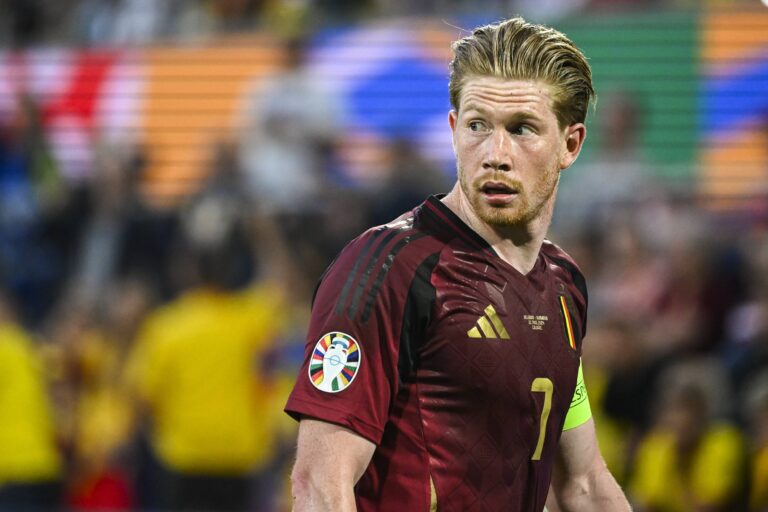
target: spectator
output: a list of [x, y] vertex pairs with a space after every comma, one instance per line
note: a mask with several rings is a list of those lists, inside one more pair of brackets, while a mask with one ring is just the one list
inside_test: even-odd
[[71, 339], [67, 351], [76, 387], [72, 413], [73, 424], [68, 506], [76, 511], [101, 510], [130, 510], [134, 508], [135, 498], [129, 471], [130, 455], [127, 451], [133, 420], [130, 400], [123, 385], [123, 375], [127, 354], [140, 324], [151, 302], [148, 286], [136, 279], [117, 282], [110, 291], [99, 323], [81, 331]]
[[140, 149], [118, 145], [101, 147], [99, 168], [89, 194], [90, 207], [81, 236], [74, 277], [73, 288], [82, 300], [89, 304], [94, 304], [103, 299], [112, 280], [129, 275], [142, 275], [147, 277], [161, 297], [168, 297], [170, 286], [166, 266], [176, 228], [173, 216], [156, 212], [146, 202], [139, 187], [146, 160]]
[[7, 126], [0, 127], [0, 279], [5, 286], [12, 290], [18, 301], [20, 319], [24, 324], [38, 323], [47, 312], [50, 305], [49, 298], [61, 270], [57, 260], [49, 257], [47, 240], [43, 239], [41, 227], [46, 208], [55, 202], [61, 191], [61, 183], [43, 132], [38, 105], [28, 96], [22, 95], [14, 115]]
[[560, 202], [555, 212], [553, 227], [559, 232], [581, 231], [586, 228], [601, 231], [608, 231], [618, 218], [632, 217], [626, 214], [650, 197], [654, 197], [657, 192], [655, 184], [652, 179], [654, 172], [640, 146], [639, 137], [643, 127], [642, 108], [637, 94], [623, 91], [614, 91], [601, 100], [596, 116], [599, 144], [593, 157], [580, 166], [564, 172], [558, 196]]
[[54, 510], [59, 506], [60, 498], [62, 462], [56, 444], [56, 434], [46, 389], [45, 373], [33, 340], [16, 322], [8, 298], [0, 290], [0, 419], [0, 499], [0, 511], [11, 512]]
[[225, 246], [209, 247], [195, 249], [194, 257], [201, 284], [150, 315], [140, 333], [128, 367], [128, 379], [143, 412], [149, 419], [149, 435], [152, 449], [164, 473], [157, 490], [160, 503], [154, 504], [169, 510], [245, 511], [250, 504], [254, 476], [270, 462], [274, 445], [276, 405], [272, 403], [274, 391], [270, 380], [264, 377], [261, 367], [262, 354], [271, 347], [281, 327], [282, 312], [280, 291], [271, 286], [258, 284], [243, 292], [232, 291]]
[[387, 154], [388, 166], [383, 183], [373, 191], [377, 199], [371, 201], [372, 217], [369, 225], [378, 225], [387, 223], [399, 216], [402, 212], [417, 207], [429, 195], [436, 192], [450, 190], [450, 185], [445, 174], [432, 163], [424, 159], [417, 149], [410, 141], [403, 139], [391, 141]]
[[286, 69], [263, 84], [251, 88], [243, 99], [242, 133], [239, 143], [239, 156], [253, 200], [262, 211], [278, 211], [287, 212], [302, 211], [312, 207], [321, 189], [340, 121], [340, 106], [337, 99], [310, 76], [306, 67], [307, 40], [295, 37], [286, 44]]
[[585, 344], [583, 349], [584, 375], [593, 415], [597, 428], [597, 435], [603, 457], [612, 473], [620, 484], [625, 483], [628, 467], [631, 435], [636, 435], [643, 420], [648, 404], [648, 391], [646, 383], [637, 378], [642, 370], [643, 358], [635, 331], [630, 325], [616, 321], [602, 320], [590, 327], [589, 343]]
[[750, 438], [751, 460], [751, 483], [750, 510], [756, 512], [763, 512], [768, 510], [768, 370], [764, 370], [761, 374], [753, 378], [748, 385], [749, 391], [745, 401], [745, 418], [747, 419], [748, 431]]
[[716, 366], [695, 361], [671, 368], [660, 383], [659, 406], [654, 427], [641, 441], [630, 486], [640, 511], [689, 512], [703, 512], [713, 510], [744, 510], [747, 480], [744, 440], [736, 427], [722, 419], [721, 405], [724, 397], [714, 394], [727, 388], [725, 378]]

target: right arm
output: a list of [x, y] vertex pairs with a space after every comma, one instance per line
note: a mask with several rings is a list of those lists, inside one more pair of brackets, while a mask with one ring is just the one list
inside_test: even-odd
[[[392, 401], [398, 390], [400, 333], [396, 326], [403, 325], [403, 312], [409, 287], [402, 284], [410, 281], [415, 266], [412, 261], [402, 265], [403, 251], [391, 267], [385, 267], [380, 258], [368, 261], [368, 249], [382, 248], [392, 238], [407, 236], [407, 229], [377, 228], [359, 237], [343, 250], [322, 278], [315, 295], [305, 351], [305, 359], [285, 408], [286, 413], [300, 420], [295, 464], [291, 477], [294, 512], [332, 511], [351, 512], [356, 510], [354, 487], [367, 468], [388, 421]], [[343, 375], [326, 379], [325, 354], [330, 340], [338, 337], [350, 344], [349, 359]], [[368, 273], [372, 276], [367, 289]]]
[[348, 429], [335, 424], [306, 417], [300, 421], [296, 461], [291, 476], [293, 512], [356, 512], [354, 487], [366, 469], [377, 445]]

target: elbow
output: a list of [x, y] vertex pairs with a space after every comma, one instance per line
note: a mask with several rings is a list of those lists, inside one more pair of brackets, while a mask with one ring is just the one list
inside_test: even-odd
[[291, 494], [294, 504], [298, 506], [302, 504], [310, 503], [313, 494], [312, 477], [311, 471], [305, 467], [300, 467], [297, 463], [294, 467], [290, 477], [291, 489]]
[[579, 505], [589, 501], [593, 493], [592, 487], [588, 481], [583, 479], [573, 479], [566, 483], [556, 490], [557, 501], [564, 510], [575, 510]]
[[[291, 484], [291, 494], [295, 512], [307, 510], [336, 510], [339, 503], [343, 502], [346, 497], [343, 489], [335, 485], [329, 484], [328, 480], [320, 478], [319, 472], [305, 466], [300, 466], [297, 464], [292, 471], [290, 480]], [[341, 510], [347, 510], [342, 507]]]

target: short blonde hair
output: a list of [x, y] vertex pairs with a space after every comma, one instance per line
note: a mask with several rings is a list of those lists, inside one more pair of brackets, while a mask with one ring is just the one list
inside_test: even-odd
[[509, 79], [542, 81], [553, 87], [553, 108], [561, 127], [585, 121], [588, 109], [595, 96], [592, 81], [591, 69], [583, 53], [563, 33], [546, 26], [529, 23], [519, 17], [476, 28], [471, 35], [455, 41], [452, 46], [454, 57], [450, 64], [449, 94], [452, 107], [458, 111], [462, 89], [466, 80], [473, 76], [488, 76]]

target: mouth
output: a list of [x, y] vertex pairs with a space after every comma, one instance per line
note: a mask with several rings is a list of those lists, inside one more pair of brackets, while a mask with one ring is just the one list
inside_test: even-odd
[[482, 193], [489, 196], [504, 195], [513, 195], [518, 193], [517, 189], [513, 187], [500, 182], [488, 182], [481, 187]]
[[488, 203], [493, 206], [505, 206], [512, 202], [519, 193], [519, 189], [516, 187], [508, 185], [502, 182], [487, 182], [480, 187], [480, 192]]

